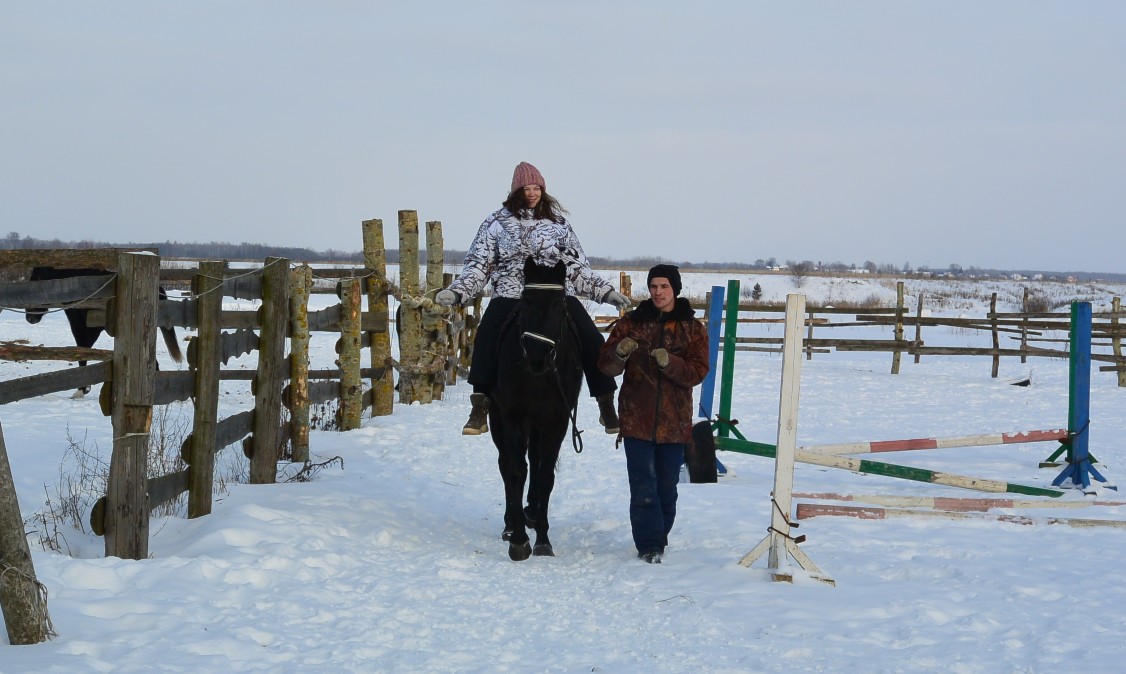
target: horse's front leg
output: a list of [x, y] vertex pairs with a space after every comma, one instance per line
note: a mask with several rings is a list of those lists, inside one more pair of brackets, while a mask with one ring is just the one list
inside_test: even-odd
[[536, 531], [536, 537], [533, 554], [537, 556], [555, 556], [548, 534], [549, 528], [549, 503], [555, 480], [555, 469], [561, 443], [565, 434], [565, 430], [560, 433], [538, 431], [533, 433], [529, 443], [529, 455], [531, 462], [529, 493], [529, 506], [526, 515], [528, 525]]
[[532, 554], [532, 548], [524, 525], [523, 498], [528, 472], [523, 438], [508, 436], [500, 449], [499, 463], [505, 490], [505, 512], [504, 517], [505, 527], [501, 538], [509, 542], [509, 557], [515, 561], [523, 561]]

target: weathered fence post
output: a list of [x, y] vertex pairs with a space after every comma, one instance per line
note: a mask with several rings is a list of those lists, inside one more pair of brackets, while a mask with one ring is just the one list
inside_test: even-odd
[[895, 318], [894, 339], [897, 345], [894, 350], [891, 370], [891, 374], [899, 374], [901, 363], [901, 351], [898, 345], [904, 340], [904, 329], [903, 320], [905, 313], [904, 301], [905, 293], [904, 285], [903, 281], [897, 281], [897, 300]]
[[228, 263], [219, 261], [202, 261], [192, 281], [192, 293], [196, 300], [198, 331], [189, 348], [189, 367], [195, 370], [195, 396], [193, 424], [189, 454], [185, 459], [188, 464], [188, 518], [194, 518], [209, 514], [212, 509], [214, 469], [218, 415], [219, 382], [221, 363], [221, 321], [224, 273]]
[[[1021, 351], [1020, 360], [1022, 364], [1027, 362], [1028, 330], [1028, 316], [1026, 315], [1021, 319], [1021, 334], [1020, 347]], [[1030, 288], [1026, 286], [1023, 290], [1022, 307], [1022, 313], [1027, 314], [1030, 312]]]
[[997, 378], [999, 371], [1000, 354], [999, 350], [1000, 346], [999, 338], [997, 308], [997, 293], [993, 292], [991, 296], [990, 309], [991, 328], [993, 352], [992, 361], [992, 378]]
[[147, 253], [125, 253], [118, 256], [115, 296], [107, 313], [114, 340], [113, 370], [111, 399], [113, 443], [107, 487], [105, 521], [105, 554], [109, 556], [138, 560], [148, 558], [149, 506], [147, 483], [147, 455], [154, 400], [156, 371], [156, 331], [160, 257]]
[[809, 310], [804, 319], [808, 321], [805, 351], [807, 360], [812, 360], [813, 349], [812, 344], [815, 316], [812, 310]]
[[924, 299], [924, 293], [920, 290], [918, 295], [917, 308], [915, 327], [915, 336], [913, 344], [914, 354], [914, 363], [918, 364], [921, 358], [920, 347], [924, 344], [921, 338], [922, 318]]
[[286, 378], [285, 342], [288, 331], [289, 260], [282, 258], [267, 258], [262, 271], [262, 304], [259, 310], [259, 323], [260, 329], [257, 373], [254, 381], [255, 397], [252, 449], [250, 464], [250, 484], [268, 484], [276, 482], [277, 463], [279, 458], [281, 392]]
[[309, 293], [312, 286], [312, 270], [306, 263], [290, 270], [290, 303], [291, 325], [289, 398], [286, 402], [290, 411], [291, 427], [292, 461], [309, 462], [310, 401], [309, 396], [309, 361], [310, 331], [308, 317], [308, 307]]
[[340, 326], [341, 336], [338, 342], [338, 365], [341, 371], [339, 418], [339, 427], [343, 430], [352, 430], [360, 428], [362, 405], [362, 391], [360, 369], [361, 306], [362, 302], [360, 278], [343, 279], [338, 286], [341, 303]]
[[[1110, 322], [1112, 336], [1112, 351], [1116, 358], [1122, 358], [1122, 351], [1121, 338], [1119, 335], [1119, 316], [1121, 305], [1121, 299], [1117, 296], [1112, 298], [1112, 314]], [[1120, 361], [1116, 363], [1117, 368], [1118, 387], [1126, 387], [1126, 367]]]
[[374, 324], [369, 334], [372, 369], [383, 374], [372, 377], [372, 416], [384, 416], [392, 414], [394, 393], [393, 386], [393, 370], [390, 366], [391, 348], [389, 325], [389, 304], [386, 281], [386, 258], [382, 219], [371, 219], [362, 222], [365, 267], [370, 271], [367, 283], [368, 307]]
[[470, 306], [464, 307], [464, 324], [459, 341], [459, 368], [466, 372], [470, 368], [476, 333], [482, 314], [482, 298], [479, 294], [472, 302]]
[[53, 635], [46, 604], [46, 591], [36, 578], [17, 498], [3, 434], [3, 429], [0, 425], [0, 605], [9, 641], [13, 645], [27, 645], [41, 643]]
[[398, 214], [400, 262], [400, 287], [402, 294], [398, 318], [399, 352], [400, 356], [399, 385], [400, 403], [409, 404], [420, 399], [420, 383], [417, 371], [420, 359], [421, 329], [421, 309], [412, 305], [408, 298], [413, 299], [419, 295], [419, 258], [418, 251], [419, 237], [417, 212], [412, 210], [400, 210]]
[[[619, 272], [619, 282], [620, 292], [628, 298], [633, 299], [632, 288], [632, 278], [629, 273], [622, 271], [624, 272]], [[628, 309], [624, 308], [619, 311], [619, 315], [624, 315]]]

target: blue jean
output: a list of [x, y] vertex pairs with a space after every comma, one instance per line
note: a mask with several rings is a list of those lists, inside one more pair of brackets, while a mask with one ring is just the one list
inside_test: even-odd
[[633, 538], [639, 554], [664, 550], [675, 519], [678, 494], [677, 485], [681, 466], [684, 460], [685, 445], [681, 443], [656, 443], [649, 441], [626, 437], [624, 443], [630, 491], [630, 516]]

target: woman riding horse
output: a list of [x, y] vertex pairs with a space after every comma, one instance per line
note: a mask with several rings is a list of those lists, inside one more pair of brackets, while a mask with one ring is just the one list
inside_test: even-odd
[[496, 380], [497, 343], [502, 325], [524, 290], [524, 264], [528, 256], [547, 268], [561, 261], [565, 264], [566, 276], [564, 281], [568, 310], [578, 330], [582, 344], [582, 358], [589, 394], [598, 401], [601, 422], [609, 434], [616, 434], [619, 430], [614, 395], [617, 383], [598, 369], [597, 360], [604, 338], [576, 295], [581, 295], [601, 303], [609, 303], [620, 309], [630, 306], [630, 300], [613, 289], [610, 283], [593, 272], [582, 248], [558, 201], [547, 193], [543, 177], [534, 166], [522, 161], [515, 169], [510, 191], [501, 209], [491, 214], [481, 225], [468, 251], [462, 272], [449, 287], [436, 293], [436, 301], [447, 306], [466, 303], [482, 292], [487, 284], [492, 283], [493, 293], [477, 329], [468, 381], [473, 387], [471, 414], [462, 432], [468, 436], [486, 432], [490, 396]]

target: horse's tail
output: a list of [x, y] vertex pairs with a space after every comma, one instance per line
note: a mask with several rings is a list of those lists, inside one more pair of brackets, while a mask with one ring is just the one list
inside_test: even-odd
[[174, 328], [170, 327], [162, 327], [161, 332], [166, 346], [172, 359], [177, 363], [183, 363], [183, 355], [181, 349], [177, 340], [177, 336]]

